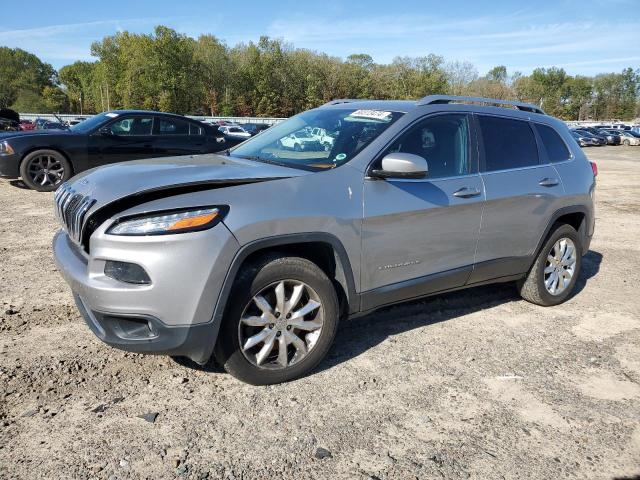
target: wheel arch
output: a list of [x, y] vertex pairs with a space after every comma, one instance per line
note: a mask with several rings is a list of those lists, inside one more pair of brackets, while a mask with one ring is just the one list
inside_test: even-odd
[[243, 266], [259, 256], [275, 253], [306, 258], [319, 266], [334, 283], [341, 305], [341, 312], [346, 314], [360, 311], [359, 297], [356, 293], [353, 272], [346, 250], [340, 240], [332, 234], [321, 232], [290, 234], [262, 239], [247, 244], [240, 249], [234, 258], [227, 272], [218, 300], [215, 305], [213, 317], [214, 324], [220, 325], [225, 311], [230, 293], [238, 274]]
[[547, 225], [543, 234], [538, 242], [532, 259], [535, 261], [548, 237], [553, 233], [555, 224], [567, 224], [571, 226], [577, 231], [580, 238], [583, 249], [582, 254], [586, 254], [585, 247], [588, 243], [586, 242], [589, 213], [586, 207], [581, 205], [574, 205], [558, 209], [551, 217]]

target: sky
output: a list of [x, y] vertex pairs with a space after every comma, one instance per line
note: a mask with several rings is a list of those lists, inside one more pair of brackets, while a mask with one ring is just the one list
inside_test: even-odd
[[261, 35], [284, 39], [296, 47], [311, 49], [344, 58], [353, 53], [368, 53], [377, 63], [389, 63], [397, 56], [423, 56], [433, 53], [445, 57], [445, 61], [470, 61], [482, 75], [495, 65], [505, 65], [510, 74], [517, 71], [527, 74], [537, 67], [561, 66], [570, 74], [591, 75], [604, 72], [620, 72], [624, 67], [640, 68], [640, 0], [575, 0], [494, 1], [464, 0], [435, 2], [414, 0], [320, 0], [297, 1], [239, 0], [212, 1], [200, 0], [128, 0], [92, 1], [60, 0], [56, 2], [33, 0], [26, 3], [2, 0], [2, 24], [0, 28], [0, 46], [18, 47], [33, 53], [57, 68], [78, 60], [95, 60], [90, 53], [90, 43], [123, 30], [139, 33], [150, 33], [155, 25], [163, 24], [192, 37], [211, 33], [231, 46], [241, 42], [257, 41]]

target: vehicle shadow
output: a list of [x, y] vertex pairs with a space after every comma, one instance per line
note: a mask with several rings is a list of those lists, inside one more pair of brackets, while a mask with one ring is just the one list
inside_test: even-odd
[[[332, 348], [329, 354], [311, 374], [321, 372], [358, 356], [394, 335], [418, 328], [434, 324], [503, 304], [521, 300], [513, 283], [493, 284], [437, 295], [384, 308], [363, 316], [350, 319], [341, 322]], [[583, 257], [582, 268], [571, 298], [581, 292], [589, 280], [598, 273], [603, 257], [601, 253], [591, 250]], [[219, 374], [225, 370], [212, 359], [206, 364], [202, 366], [184, 357], [172, 357], [175, 362], [185, 367]], [[430, 315], [433, 311], [437, 315]]]
[[[381, 343], [391, 336], [418, 328], [438, 323], [499, 305], [521, 300], [513, 282], [476, 287], [420, 299], [381, 309], [370, 314], [344, 321], [340, 324], [333, 347], [328, 356], [317, 368], [316, 372], [323, 371], [357, 356]], [[571, 298], [581, 292], [589, 280], [598, 273], [603, 257], [601, 253], [591, 250], [583, 257], [582, 267]], [[429, 315], [433, 311], [437, 315]]]
[[11, 185], [14, 187], [27, 190], [31, 190], [30, 189], [22, 180], [14, 179], [15, 180], [10, 180], [9, 183]]

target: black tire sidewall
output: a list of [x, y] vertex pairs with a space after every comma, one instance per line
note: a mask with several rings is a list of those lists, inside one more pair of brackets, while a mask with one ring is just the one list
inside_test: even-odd
[[[31, 189], [41, 192], [48, 192], [56, 190], [58, 186], [68, 180], [71, 176], [71, 166], [68, 160], [59, 152], [55, 150], [48, 150], [42, 149], [31, 152], [24, 157], [20, 164], [20, 175], [24, 183]], [[60, 162], [63, 167], [63, 176], [60, 182], [56, 185], [41, 186], [36, 184], [30, 179], [28, 169], [30, 162], [36, 157], [41, 156], [42, 155], [47, 155], [55, 157]]]
[[[250, 268], [241, 273], [228, 302], [228, 306], [221, 326], [215, 351], [216, 360], [223, 365], [227, 371], [240, 380], [255, 385], [265, 385], [286, 382], [302, 376], [312, 370], [327, 354], [333, 342], [338, 325], [339, 309], [337, 296], [333, 284], [320, 268], [308, 260], [295, 257], [282, 257], [268, 260]], [[292, 366], [282, 370], [270, 370], [257, 367], [247, 360], [241, 350], [238, 332], [238, 325], [244, 309], [253, 296], [268, 285], [287, 279], [298, 280], [305, 283], [315, 290], [321, 301], [324, 316], [322, 332], [315, 346], [303, 360]]]
[[[538, 269], [537, 275], [538, 281], [538, 290], [544, 302], [550, 306], [559, 304], [565, 301], [572, 293], [581, 270], [582, 254], [582, 245], [578, 234], [574, 228], [568, 225], [562, 225], [553, 232], [548, 239], [540, 252], [538, 259], [534, 268]], [[544, 271], [546, 264], [546, 259], [554, 244], [561, 238], [568, 238], [572, 240], [576, 249], [576, 263], [574, 273], [570, 283], [564, 291], [558, 295], [553, 295], [548, 292], [544, 283]]]

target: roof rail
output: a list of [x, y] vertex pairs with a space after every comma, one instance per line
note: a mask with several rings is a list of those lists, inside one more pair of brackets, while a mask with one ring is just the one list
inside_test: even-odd
[[547, 114], [539, 107], [535, 105], [515, 101], [503, 100], [480, 97], [441, 95], [429, 95], [418, 101], [418, 105], [422, 106], [427, 105], [439, 104], [458, 103], [467, 102], [500, 105], [512, 106], [520, 110], [545, 115]]
[[353, 102], [362, 101], [361, 99], [334, 99], [320, 106], [323, 107], [333, 105], [334, 105], [345, 103], [349, 103]]

